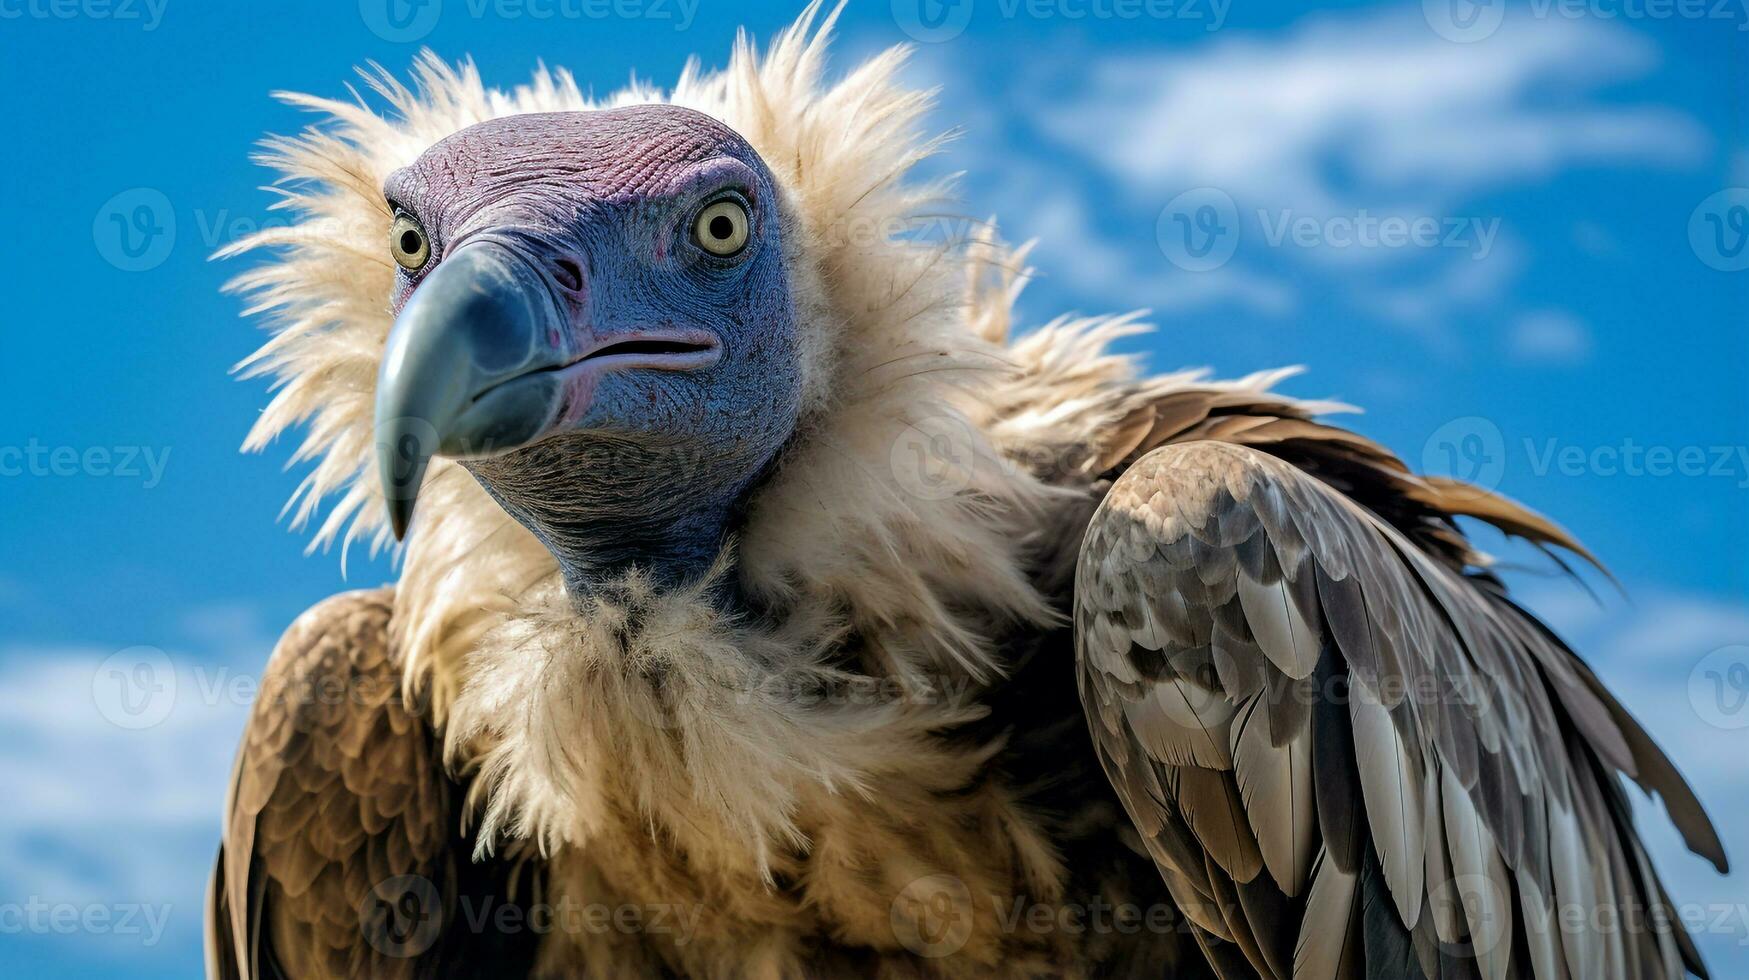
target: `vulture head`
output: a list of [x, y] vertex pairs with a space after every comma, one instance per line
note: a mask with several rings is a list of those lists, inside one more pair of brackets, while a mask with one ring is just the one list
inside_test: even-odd
[[777, 184], [757, 153], [731, 129], [700, 112], [668, 104], [602, 110], [521, 114], [477, 123], [439, 141], [384, 181], [394, 262], [393, 323], [381, 361], [375, 404], [379, 472], [395, 535], [405, 535], [431, 456], [457, 459], [504, 509], [553, 553], [568, 584], [615, 573], [635, 562], [656, 580], [685, 581], [710, 566], [738, 501], [791, 435], [802, 403], [801, 365]]

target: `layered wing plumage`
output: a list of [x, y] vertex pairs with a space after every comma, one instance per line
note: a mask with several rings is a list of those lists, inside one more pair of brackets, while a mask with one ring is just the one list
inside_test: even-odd
[[[1222, 975], [1278, 977], [1675, 977], [1703, 970], [1636, 837], [1618, 772], [1661, 796], [1692, 849], [1725, 868], [1721, 844], [1696, 799], [1664, 755], [1572, 652], [1481, 572], [1450, 515], [1470, 512], [1545, 544], [1565, 542], [1557, 528], [1499, 498], [1447, 482], [1416, 480], [1381, 448], [1312, 422], [1284, 417], [1220, 419], [1205, 410], [1195, 420], [1212, 439], [1149, 448], [1146, 435], [1106, 460], [1126, 466], [1089, 524], [1076, 572], [1075, 621], [1081, 692], [1101, 761], [1172, 892]], [[1576, 914], [1603, 927], [1562, 928]]]
[[456, 811], [458, 792], [442, 770], [439, 744], [421, 707], [402, 698], [402, 668], [387, 639], [393, 592], [386, 589], [338, 595], [306, 612], [282, 638], [266, 668], [237, 758], [225, 813], [224, 835], [208, 892], [207, 976], [229, 980], [323, 977], [411, 978], [436, 975], [451, 976], [498, 975], [487, 968], [508, 968], [531, 938], [456, 928], [469, 920], [457, 911], [464, 898], [477, 906], [511, 897], [509, 869], [500, 865], [470, 866]]

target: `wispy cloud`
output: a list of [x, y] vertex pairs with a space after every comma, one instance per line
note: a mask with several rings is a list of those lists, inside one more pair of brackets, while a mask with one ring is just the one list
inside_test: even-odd
[[[1455, 348], [1456, 322], [1483, 313], [1513, 315], [1514, 286], [1543, 246], [1489, 195], [1548, 183], [1579, 167], [1676, 168], [1697, 165], [1708, 152], [1711, 136], [1685, 112], [1662, 105], [1624, 102], [1609, 87], [1652, 73], [1661, 55], [1650, 39], [1608, 21], [1559, 18], [1515, 21], [1482, 44], [1453, 44], [1436, 35], [1415, 12], [1392, 11], [1313, 16], [1275, 36], [1226, 33], [1198, 46], [1115, 54], [1081, 49], [1039, 53], [1021, 79], [1004, 73], [999, 98], [971, 61], [926, 63], [919, 72], [950, 83], [947, 117], [967, 122], [968, 137], [954, 154], [975, 173], [1000, 175], [984, 195], [1016, 237], [1041, 239], [1038, 262], [1076, 297], [1165, 310], [1226, 307], [1285, 318], [1321, 292], [1388, 326], [1411, 329], [1443, 352]], [[1232, 259], [1193, 271], [1174, 266], [1157, 237], [1156, 221], [1177, 195], [1200, 188], [1215, 188], [1231, 199], [1239, 243]], [[1508, 351], [1530, 360], [1577, 356], [1574, 331], [1558, 336], [1532, 316], [1522, 337], [1508, 337]], [[1409, 245], [1390, 245], [1387, 221], [1427, 232]]]
[[151, 677], [149, 687], [119, 693], [110, 686], [138, 682], [134, 667], [157, 651], [116, 652], [89, 648], [11, 648], [0, 652], [0, 760], [0, 784], [8, 787], [8, 806], [0, 809], [0, 904], [24, 909], [12, 920], [43, 923], [28, 917], [30, 907], [76, 909], [81, 922], [98, 921], [97, 927], [25, 929], [41, 935], [16, 937], [65, 944], [68, 953], [187, 958], [198, 946], [205, 875], [211, 863], [230, 764], [252, 685], [233, 685], [232, 670], [203, 659], [162, 654], [171, 671]]
[[1582, 363], [1591, 353], [1593, 344], [1590, 327], [1572, 313], [1556, 309], [1544, 309], [1529, 312], [1519, 317], [1512, 325], [1509, 345], [1512, 356], [1520, 362], [1565, 365]]
[[1220, 186], [1246, 206], [1326, 214], [1371, 208], [1442, 209], [1478, 191], [1546, 176], [1564, 167], [1592, 163], [1684, 164], [1696, 160], [1709, 142], [1705, 132], [1679, 112], [1656, 106], [1606, 105], [1591, 101], [1593, 91], [1608, 83], [1640, 76], [1657, 61], [1652, 44], [1624, 30], [1593, 21], [1547, 20], [1504, 31], [1483, 44], [1453, 45], [1433, 34], [1417, 16], [1391, 15], [1315, 19], [1279, 39], [1226, 38], [1187, 54], [1116, 57], [1095, 64], [1081, 93], [1044, 113], [1044, 128], [1068, 148], [1085, 154], [1136, 193], [1172, 193], [1193, 186]]

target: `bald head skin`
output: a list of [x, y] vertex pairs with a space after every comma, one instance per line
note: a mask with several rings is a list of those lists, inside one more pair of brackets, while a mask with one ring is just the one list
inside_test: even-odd
[[737, 134], [704, 114], [672, 106], [648, 105], [601, 111], [519, 115], [483, 122], [447, 137], [388, 178], [383, 191], [397, 214], [388, 245], [399, 267], [392, 303], [396, 315], [379, 378], [377, 405], [379, 465], [397, 533], [405, 532], [429, 456], [445, 455], [459, 460], [503, 506], [554, 551], [574, 588], [635, 564], [666, 580], [694, 576], [714, 555], [743, 495], [793, 432], [802, 396], [798, 344], [775, 185], [760, 157]]

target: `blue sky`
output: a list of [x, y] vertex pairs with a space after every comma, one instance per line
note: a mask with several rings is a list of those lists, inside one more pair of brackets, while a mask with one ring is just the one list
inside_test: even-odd
[[[1354, 424], [1419, 465], [1481, 479], [1560, 518], [1618, 573], [1626, 599], [1593, 576], [1601, 605], [1552, 577], [1532, 555], [1501, 547], [1518, 587], [1580, 646], [1692, 775], [1738, 861], [1749, 860], [1749, 666], [1749, 398], [1742, 380], [1749, 361], [1749, 189], [1749, 15], [1741, 5], [1665, 8], [1600, 0], [1468, 7], [1229, 0], [854, 0], [837, 49], [841, 67], [891, 44], [916, 40], [915, 81], [943, 88], [936, 125], [963, 133], [932, 169], [964, 172], [964, 213], [998, 215], [1009, 238], [1040, 238], [1023, 309], [1031, 323], [1062, 313], [1151, 309], [1159, 331], [1132, 343], [1157, 370], [1204, 364], [1227, 376], [1288, 363], [1309, 367], [1288, 389], [1365, 406]], [[673, 0], [441, 0], [398, 29], [379, 2], [196, 5], [182, 0], [0, 0], [0, 85], [9, 93], [0, 160], [13, 192], [0, 197], [8, 319], [0, 396], [0, 778], [0, 965], [66, 977], [186, 977], [198, 963], [199, 904], [226, 772], [253, 676], [278, 632], [300, 610], [338, 589], [392, 579], [386, 559], [305, 554], [277, 514], [300, 474], [281, 469], [295, 442], [246, 458], [235, 451], [266, 394], [227, 373], [262, 337], [218, 287], [245, 265], [208, 261], [215, 248], [271, 220], [251, 144], [308, 122], [267, 97], [276, 88], [339, 95], [357, 63], [404, 68], [423, 44], [450, 58], [473, 55], [490, 83], [514, 85], [542, 58], [606, 92], [631, 77], [671, 80], [689, 54], [720, 64], [740, 24], [767, 38], [800, 4]], [[1718, 975], [1749, 974], [1749, 889], [1683, 856], [1651, 810], [1647, 829], [1679, 900], [1716, 906], [1722, 923], [1701, 936]], [[140, 705], [116, 701], [113, 672], [164, 663], [175, 694]]]

